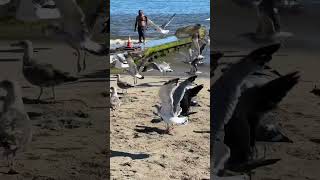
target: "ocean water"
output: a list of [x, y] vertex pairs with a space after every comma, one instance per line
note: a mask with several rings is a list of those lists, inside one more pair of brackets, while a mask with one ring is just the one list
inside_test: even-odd
[[[205, 20], [210, 17], [210, 0], [173, 0], [169, 1], [165, 0], [110, 0], [110, 24], [111, 38], [110, 43], [112, 47], [122, 46], [126, 44], [128, 36], [131, 36], [133, 42], [136, 42], [138, 37], [138, 33], [134, 31], [135, 19], [138, 13], [138, 10], [142, 9], [146, 15], [156, 24], [161, 25], [164, 23], [176, 12], [176, 16], [166, 29], [170, 30], [169, 35], [175, 34], [176, 29], [184, 26], [196, 24], [201, 24], [209, 30], [210, 26], [210, 21]], [[185, 49], [178, 52], [172, 53], [167, 56], [159, 58], [161, 61], [165, 61], [172, 64], [171, 65], [175, 72], [167, 74], [179, 76], [186, 76], [186, 72], [190, 70], [190, 65], [182, 63], [186, 58], [180, 54], [183, 51], [186, 55], [187, 49]], [[210, 63], [209, 50], [206, 50], [204, 54], [205, 58], [205, 64], [199, 66], [200, 76], [209, 77], [209, 65]], [[150, 27], [146, 33], [147, 38], [158, 38], [162, 36]], [[161, 75], [161, 73], [153, 72], [144, 73], [144, 74], [157, 75]]]
[[[167, 28], [170, 30], [169, 34], [174, 34], [176, 29], [183, 26], [199, 23], [205, 26], [209, 29], [210, 27], [210, 22], [205, 20], [210, 17], [210, 0], [173, 0], [169, 1], [165, 0], [110, 0], [110, 11], [111, 19], [110, 24], [111, 38], [116, 37], [130, 36], [135, 37], [137, 36], [137, 32], [134, 32], [134, 25], [138, 10], [142, 9], [147, 17], [154, 21], [155, 24], [161, 25], [167, 21], [175, 12], [176, 14], [175, 18]], [[155, 37], [160, 35], [156, 32], [151, 28], [149, 28], [147, 32], [147, 37]]]

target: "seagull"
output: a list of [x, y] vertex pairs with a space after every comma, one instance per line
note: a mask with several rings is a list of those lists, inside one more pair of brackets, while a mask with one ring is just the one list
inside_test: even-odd
[[127, 54], [126, 57], [127, 63], [128, 61], [129, 68], [125, 70], [134, 78], [134, 84], [138, 83], [137, 82], [137, 78], [140, 79], [144, 79], [144, 76], [140, 74], [137, 68], [137, 66], [134, 61], [131, 55], [132, 54]]
[[190, 89], [187, 89], [181, 101], [180, 102], [180, 106], [182, 109], [181, 115], [186, 116], [188, 115], [190, 107], [192, 104], [192, 98], [196, 97], [198, 93], [202, 90], [204, 86], [203, 85], [199, 85], [197, 86], [196, 86]]
[[173, 72], [173, 70], [171, 68], [169, 63], [163, 62], [159, 64], [158, 64], [154, 62], [151, 63], [149, 63], [146, 67], [145, 65], [142, 71], [142, 72], [146, 72], [146, 71], [148, 72], [154, 70], [158, 70], [158, 71], [163, 73], [163, 75], [166, 75], [168, 71], [169, 72]]
[[0, 116], [0, 125], [1, 123], [0, 130], [1, 131], [0, 138], [0, 145], [4, 150], [3, 154], [9, 162], [9, 166], [10, 170], [9, 170], [8, 174], [15, 174], [19, 173], [14, 169], [14, 164], [16, 153], [25, 151], [32, 138], [32, 124], [29, 118], [27, 113], [25, 112], [24, 105], [22, 101], [21, 89], [17, 82], [9, 80], [4, 80], [0, 82], [0, 88], [6, 91], [6, 95], [4, 98], [4, 105], [1, 111]]
[[230, 148], [224, 144], [224, 125], [228, 123], [232, 116], [241, 95], [241, 86], [246, 77], [252, 73], [262, 68], [264, 64], [272, 59], [271, 55], [275, 52], [280, 48], [280, 44], [273, 44], [268, 46], [260, 48], [255, 50], [235, 64], [216, 81], [211, 87], [211, 102], [212, 110], [211, 112], [213, 116], [212, 123], [211, 123], [213, 132], [212, 134], [212, 138], [214, 142], [212, 147], [214, 155], [212, 159], [213, 169], [213, 174], [218, 174], [224, 167], [225, 162], [228, 160], [229, 156]]
[[178, 116], [181, 114], [182, 110], [180, 103], [184, 96], [187, 89], [190, 89], [194, 83], [194, 82], [197, 77], [196, 75], [195, 75], [188, 78], [184, 81], [179, 84], [178, 87], [174, 90], [173, 97], [173, 111], [177, 117]]
[[225, 136], [224, 143], [229, 147], [231, 151], [231, 155], [228, 164], [230, 166], [237, 166], [246, 162], [252, 157], [256, 142], [256, 133], [261, 119], [264, 114], [276, 108], [277, 105], [296, 84], [297, 84], [299, 77], [297, 74], [299, 72], [294, 72], [281, 77], [275, 79], [262, 85], [256, 85], [252, 87], [245, 89], [241, 89], [242, 93], [240, 97], [231, 119], [229, 121], [225, 126]]
[[[177, 78], [170, 80], [167, 82], [160, 88], [159, 95], [161, 103], [161, 106], [159, 112], [158, 112], [160, 116], [164, 121], [166, 124], [166, 131], [169, 135], [170, 131], [170, 125], [175, 124], [182, 125], [186, 125], [188, 122], [188, 118], [186, 117], [179, 117], [175, 111], [174, 110], [175, 105], [174, 104], [174, 95], [175, 89], [177, 86], [179, 79], [180, 78]], [[181, 96], [181, 94], [177, 94], [180, 96]]]
[[117, 74], [117, 86], [123, 90], [126, 90], [127, 93], [127, 89], [134, 87], [134, 86], [126, 82], [120, 80], [120, 74]]
[[177, 14], [174, 14], [174, 15], [170, 17], [170, 18], [167, 22], [160, 26], [156, 25], [152, 20], [148, 18], [148, 23], [149, 23], [154, 27], [156, 31], [162, 34], [168, 34], [169, 32], [169, 30], [165, 30], [165, 29], [171, 22], [175, 16]]
[[129, 65], [125, 58], [123, 54], [117, 54], [113, 55], [110, 55], [110, 64], [113, 64], [114, 63], [116, 68], [121, 69], [125, 69], [129, 68]]
[[188, 63], [192, 62], [192, 61], [194, 58], [193, 54], [194, 56], [194, 50], [192, 48], [188, 48], [188, 55], [187, 55], [184, 53], [180, 51], [179, 52], [180, 55], [185, 56], [183, 57], [187, 60], [185, 61], [184, 62], [184, 63]]
[[203, 58], [202, 54], [200, 53], [202, 53], [199, 42], [200, 36], [199, 31], [201, 27], [201, 24], [196, 24], [195, 28], [196, 26], [195, 30], [192, 35], [192, 40], [193, 48], [194, 46], [196, 53], [197, 51], [197, 55], [199, 58]]
[[[100, 44], [92, 40], [93, 31], [99, 15], [98, 14], [104, 2], [100, 1], [93, 1], [93, 3], [90, 3], [91, 7], [87, 8], [88, 10], [85, 14], [81, 8], [77, 3], [76, 0], [55, 0], [57, 7], [61, 13], [62, 17], [58, 19], [53, 23], [49, 25], [43, 30], [46, 35], [53, 33], [59, 38], [63, 40], [71, 47], [76, 51], [77, 61], [77, 69], [79, 73], [82, 69], [86, 69], [86, 64], [85, 57], [87, 52], [96, 55], [101, 56], [105, 56], [110, 52], [106, 44]], [[83, 67], [81, 67], [80, 62], [83, 56]]]
[[186, 74], [193, 75], [197, 75], [195, 74], [200, 73], [202, 72], [198, 71], [198, 64], [204, 59], [201, 57], [196, 57], [190, 64], [190, 71], [185, 73], [188, 73]]
[[53, 98], [55, 101], [55, 94], [54, 87], [63, 83], [76, 81], [79, 79], [78, 78], [71, 76], [66, 73], [54, 68], [51, 64], [42, 63], [38, 63], [33, 57], [33, 49], [32, 42], [28, 40], [24, 40], [10, 46], [18, 46], [23, 48], [24, 50], [23, 63], [23, 74], [27, 81], [33, 85], [38, 86], [40, 89], [40, 93], [37, 99], [40, 100], [40, 98], [43, 92], [43, 87], [50, 87], [52, 88]]
[[117, 93], [117, 88], [115, 87], [110, 87], [111, 93], [110, 104], [111, 102], [111, 107], [113, 111], [117, 109], [116, 108], [120, 107], [121, 103], [121, 102]]

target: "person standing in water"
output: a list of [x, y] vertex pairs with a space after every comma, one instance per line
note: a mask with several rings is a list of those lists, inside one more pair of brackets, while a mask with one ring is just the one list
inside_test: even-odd
[[135, 27], [134, 32], [135, 30], [135, 33], [138, 28], [139, 39], [139, 43], [142, 43], [142, 38], [143, 40], [144, 45], [145, 43], [145, 32], [147, 29], [148, 24], [148, 20], [147, 16], [145, 16], [142, 10], [139, 10], [138, 13], [138, 17], [137, 15], [135, 23]]
[[264, 14], [268, 16], [272, 21], [274, 25], [274, 28], [276, 32], [280, 32], [280, 18], [277, 6], [277, 1], [279, 0], [262, 0], [258, 6], [259, 11]]

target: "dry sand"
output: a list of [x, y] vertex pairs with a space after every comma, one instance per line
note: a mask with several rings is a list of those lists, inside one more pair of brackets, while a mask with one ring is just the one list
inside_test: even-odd
[[[106, 179], [106, 171], [107, 167], [106, 158], [106, 119], [107, 115], [106, 108], [106, 101], [102, 94], [105, 90], [106, 84], [106, 59], [91, 55], [87, 57], [87, 70], [79, 75], [80, 79], [78, 82], [56, 87], [56, 103], [50, 103], [53, 101], [47, 98], [52, 97], [50, 88], [45, 90], [42, 97], [43, 103], [38, 104], [33, 101], [39, 95], [39, 88], [28, 83], [23, 77], [21, 61], [7, 61], [8, 58], [22, 58], [23, 53], [0, 53], [0, 78], [9, 78], [18, 80], [22, 88], [22, 94], [24, 98], [25, 109], [29, 113], [33, 126], [33, 139], [26, 152], [18, 155], [16, 169], [19, 173], [18, 175], [7, 175], [8, 168], [3, 160], [0, 161], [0, 179], [11, 180], [21, 179], [26, 180], [62, 180], [81, 179], [85, 180], [92, 179]], [[53, 49], [41, 51], [35, 54], [35, 59], [40, 62], [50, 63], [57, 68], [75, 75], [76, 67], [76, 59], [72, 54], [73, 50], [63, 43], [53, 43], [34, 41], [34, 47], [47, 47]], [[12, 49], [8, 44], [16, 41], [0, 41], [0, 49]]]
[[[210, 175], [209, 156], [209, 148], [210, 134], [206, 131], [210, 131], [209, 110], [209, 88], [210, 82], [208, 78], [199, 78], [194, 81], [198, 84], [204, 84], [204, 88], [199, 93], [197, 99], [202, 107], [194, 107], [190, 110], [197, 113], [189, 116], [189, 125], [181, 126], [176, 126], [172, 135], [164, 134], [165, 126], [164, 122], [159, 122], [159, 118], [152, 113], [156, 110], [153, 106], [160, 102], [158, 94], [161, 85], [168, 80], [175, 77], [148, 76], [144, 79], [138, 81], [138, 86], [128, 90], [128, 94], [121, 98], [122, 104], [120, 108], [111, 113], [111, 179], [153, 179], [157, 180], [174, 179], [209, 179]], [[123, 76], [122, 79], [130, 83], [134, 83], [131, 76]], [[116, 79], [112, 76], [110, 85], [117, 87], [116, 83]]]

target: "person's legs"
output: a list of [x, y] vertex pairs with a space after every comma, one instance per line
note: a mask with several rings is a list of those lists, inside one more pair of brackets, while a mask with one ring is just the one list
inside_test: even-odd
[[142, 27], [141, 30], [142, 34], [141, 32], [142, 35], [144, 45], [145, 43], [145, 27]]
[[142, 40], [143, 33], [142, 32], [142, 28], [140, 27], [138, 27], [139, 41], [139, 43], [142, 43], [141, 38]]

